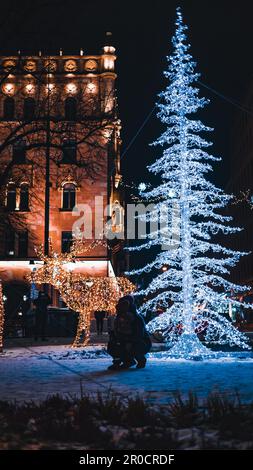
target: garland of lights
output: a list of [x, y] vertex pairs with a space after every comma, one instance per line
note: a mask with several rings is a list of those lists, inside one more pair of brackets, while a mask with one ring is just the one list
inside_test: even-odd
[[0, 353], [4, 352], [3, 351], [3, 341], [4, 323], [4, 307], [3, 296], [2, 287], [2, 283], [0, 280]]
[[[135, 286], [127, 279], [123, 277], [96, 277], [86, 276], [80, 273], [73, 273], [64, 268], [65, 263], [74, 262], [75, 258], [80, 252], [84, 253], [83, 240], [73, 242], [73, 246], [69, 253], [59, 254], [50, 249], [51, 254], [47, 256], [43, 254], [43, 247], [36, 250], [38, 255], [45, 264], [29, 275], [29, 281], [38, 284], [51, 284], [59, 291], [63, 300], [70, 309], [79, 313], [79, 317], [76, 335], [73, 346], [88, 345], [90, 338], [90, 326], [91, 312], [98, 310], [105, 310], [115, 314], [115, 307], [120, 297], [129, 294], [135, 290]], [[101, 241], [95, 241], [86, 247], [86, 251], [94, 248], [97, 244], [101, 244]]]

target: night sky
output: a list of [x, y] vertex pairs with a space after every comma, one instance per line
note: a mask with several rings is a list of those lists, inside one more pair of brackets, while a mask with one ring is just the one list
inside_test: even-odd
[[[40, 49], [44, 53], [58, 53], [60, 46], [65, 54], [69, 53], [78, 54], [81, 46], [85, 53], [98, 53], [105, 42], [105, 31], [112, 31], [114, 44], [117, 50], [117, 85], [123, 130], [122, 162], [125, 178], [138, 182], [146, 179], [145, 166], [155, 158], [155, 149], [149, 147], [149, 143], [161, 133], [162, 128], [154, 112], [126, 152], [125, 151], [154, 106], [157, 94], [164, 88], [165, 82], [162, 73], [166, 65], [165, 57], [171, 50], [171, 36], [174, 30], [175, 9], [179, 4], [182, 8], [185, 21], [189, 27], [189, 40], [192, 46], [191, 52], [198, 64], [202, 82], [227, 98], [243, 103], [244, 96], [251, 83], [253, 73], [252, 32], [253, 6], [250, 0], [233, 3], [226, 0], [185, 1], [163, 0], [146, 1], [92, 0], [52, 0], [16, 1], [1, 4], [0, 39], [0, 54], [14, 53], [20, 48], [22, 54], [37, 54]], [[214, 142], [213, 153], [223, 156], [223, 163], [216, 166], [214, 176], [217, 184], [224, 185], [228, 179], [230, 152], [230, 136], [233, 119], [238, 108], [207, 89], [202, 88], [201, 94], [211, 99], [210, 105], [200, 114], [205, 123], [215, 128], [212, 138]]]

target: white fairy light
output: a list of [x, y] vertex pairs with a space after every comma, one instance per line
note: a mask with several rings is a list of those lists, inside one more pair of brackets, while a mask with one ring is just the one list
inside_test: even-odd
[[[199, 91], [194, 85], [199, 76], [194, 70], [195, 64], [190, 54], [185, 32], [187, 28], [183, 23], [180, 7], [177, 10], [176, 31], [172, 41], [174, 49], [168, 60], [168, 67], [164, 74], [169, 81], [167, 88], [161, 93], [158, 116], [166, 128], [164, 132], [153, 145], [162, 145], [163, 153], [148, 169], [152, 173], [161, 175], [162, 184], [146, 191], [140, 185], [146, 199], [160, 201], [155, 204], [156, 210], [161, 203], [171, 207], [171, 198], [177, 197], [180, 223], [180, 242], [175, 246], [171, 240], [169, 249], [160, 251], [154, 260], [141, 268], [134, 270], [129, 274], [142, 275], [155, 269], [155, 276], [148, 286], [138, 293], [147, 298], [141, 309], [143, 314], [163, 308], [163, 312], [147, 325], [150, 332], [160, 331], [168, 345], [173, 346], [168, 355], [190, 357], [197, 355], [205, 356], [212, 353], [199, 340], [198, 333], [202, 332], [207, 343], [235, 346], [248, 349], [246, 336], [233, 327], [232, 323], [219, 313], [219, 307], [228, 303], [228, 297], [223, 292], [238, 294], [247, 291], [247, 287], [238, 286], [227, 279], [231, 267], [236, 265], [243, 253], [226, 248], [210, 238], [216, 233], [233, 234], [241, 229], [229, 226], [231, 218], [218, 212], [230, 203], [231, 197], [206, 179], [206, 174], [212, 170], [211, 162], [219, 160], [204, 150], [212, 144], [202, 137], [204, 131], [212, 131], [199, 120], [190, 119], [190, 115], [195, 113], [209, 101], [198, 96]], [[168, 245], [167, 233], [160, 228], [158, 237], [150, 234], [145, 244], [132, 248], [139, 250]], [[235, 299], [234, 305], [250, 306]], [[170, 266], [165, 271], [162, 266]]]
[[174, 190], [173, 189], [169, 189], [168, 194], [169, 197], [172, 198], [176, 196], [174, 195], [176, 195]]
[[138, 189], [141, 193], [142, 192], [146, 190], [146, 184], [142, 182], [142, 183], [139, 184]]

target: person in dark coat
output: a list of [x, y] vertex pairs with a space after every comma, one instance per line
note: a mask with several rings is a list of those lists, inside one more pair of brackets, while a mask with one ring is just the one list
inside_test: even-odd
[[98, 335], [102, 335], [103, 331], [103, 326], [104, 320], [106, 316], [106, 312], [102, 310], [100, 311], [98, 310], [94, 312], [94, 316], [96, 320], [97, 334]]
[[142, 316], [138, 314], [137, 308], [132, 295], [127, 295], [122, 298], [122, 300], [127, 300], [129, 303], [129, 310], [133, 313], [134, 317], [134, 324], [133, 347], [133, 354], [134, 358], [137, 362], [137, 368], [144, 368], [146, 364], [146, 359], [145, 355], [151, 350], [152, 344], [148, 331], [147, 331], [145, 322]]
[[35, 340], [36, 342], [39, 336], [40, 336], [42, 341], [46, 341], [46, 337], [45, 336], [48, 317], [48, 307], [50, 303], [51, 305], [51, 300], [48, 294], [44, 292], [40, 291], [37, 299], [34, 300], [35, 310]]
[[116, 307], [116, 316], [114, 320], [113, 327], [109, 332], [109, 340], [107, 348], [107, 352], [111, 355], [113, 359], [113, 364], [107, 368], [111, 370], [122, 368], [121, 367], [125, 359], [125, 349], [127, 336], [126, 335], [128, 328], [125, 328], [127, 319], [126, 317], [129, 307], [129, 302], [123, 302], [119, 301]]
[[113, 358], [113, 363], [108, 369], [129, 368], [136, 364], [137, 360], [137, 368], [144, 368], [146, 364], [146, 359], [145, 354], [150, 350], [151, 344], [148, 334], [146, 330], [144, 320], [138, 314], [132, 296], [125, 296], [119, 300], [116, 309], [117, 309], [117, 313], [114, 324], [114, 329], [111, 334], [108, 346], [108, 352]]

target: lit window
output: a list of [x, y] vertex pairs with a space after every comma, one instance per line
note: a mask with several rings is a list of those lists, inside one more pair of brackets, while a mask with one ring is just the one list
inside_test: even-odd
[[104, 59], [104, 68], [107, 70], [113, 70], [114, 68], [114, 59], [112, 58], [108, 58], [108, 57]]
[[112, 207], [112, 214], [111, 218], [112, 230], [114, 232], [121, 232], [123, 228], [124, 215], [124, 211], [122, 206], [120, 205], [118, 201], [115, 201], [115, 202]]
[[72, 183], [65, 183], [63, 187], [62, 204], [62, 209], [65, 210], [72, 210], [76, 204], [76, 188], [74, 184]]
[[[106, 54], [111, 53], [109, 54], [113, 54], [115, 52], [115, 48], [112, 46], [104, 46], [104, 47], [103, 49]], [[111, 35], [110, 33], [109, 35]]]

